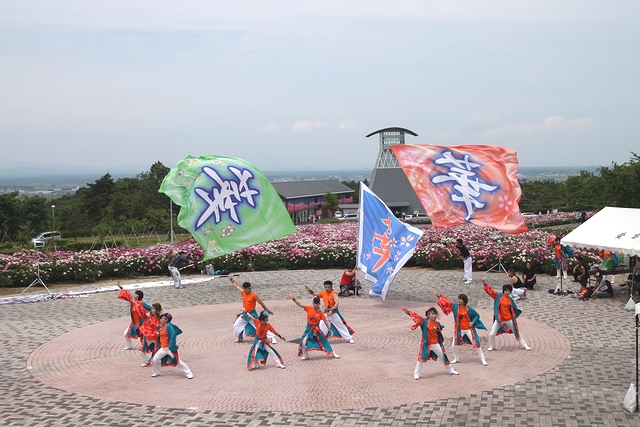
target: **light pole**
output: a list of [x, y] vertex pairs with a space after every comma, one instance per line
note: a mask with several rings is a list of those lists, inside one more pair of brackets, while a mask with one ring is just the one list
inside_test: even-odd
[[51, 205], [52, 211], [52, 231], [55, 231], [55, 205]]

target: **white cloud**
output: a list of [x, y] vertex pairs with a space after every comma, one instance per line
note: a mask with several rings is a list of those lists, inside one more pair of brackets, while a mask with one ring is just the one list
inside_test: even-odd
[[472, 116], [469, 120], [469, 123], [476, 125], [479, 124], [490, 125], [494, 125], [501, 121], [501, 115], [497, 113], [493, 113], [495, 114], [483, 115], [477, 114]]
[[357, 123], [353, 120], [352, 119], [348, 119], [340, 122], [338, 126], [338, 130], [340, 131], [344, 131], [356, 128], [357, 127]]
[[262, 126], [258, 129], [258, 132], [263, 133], [273, 133], [278, 132], [281, 128], [281, 126], [271, 123], [269, 123]]
[[316, 129], [326, 127], [326, 124], [320, 121], [302, 120], [297, 120], [293, 125], [291, 129], [292, 132], [307, 132]]
[[577, 130], [581, 131], [590, 130], [597, 126], [597, 122], [590, 118], [584, 118], [568, 120], [560, 116], [550, 116], [538, 123], [524, 123], [501, 126], [482, 132], [486, 136], [499, 136], [505, 134], [530, 134], [539, 132], [561, 130]]

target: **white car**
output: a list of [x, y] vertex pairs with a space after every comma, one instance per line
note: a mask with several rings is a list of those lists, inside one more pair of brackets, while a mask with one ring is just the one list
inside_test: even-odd
[[355, 213], [351, 212], [353, 213], [348, 213], [344, 215], [340, 218], [339, 217], [340, 221], [357, 221], [359, 220], [359, 216], [358, 213]]
[[31, 238], [32, 243], [40, 242], [44, 242], [51, 239], [60, 239], [61, 237], [60, 233], [56, 231], [51, 231], [49, 232], [45, 232], [41, 233], [32, 239]]
[[536, 214], [529, 212], [525, 212], [521, 214], [524, 215], [522, 216], [529, 217], [536, 216]]
[[334, 214], [334, 218], [337, 218], [338, 219], [342, 217], [342, 212], [340, 210], [336, 210]]

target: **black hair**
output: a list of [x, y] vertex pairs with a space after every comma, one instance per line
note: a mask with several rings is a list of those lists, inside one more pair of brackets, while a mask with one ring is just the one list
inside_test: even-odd
[[142, 300], [144, 297], [144, 293], [142, 292], [144, 291], [138, 290], [134, 292], [137, 296], [138, 294], [139, 300]]
[[251, 287], [251, 283], [249, 282], [245, 282], [242, 284], [242, 288], [245, 289], [246, 289]]
[[320, 298], [317, 296], [316, 295], [313, 299], [313, 304], [320, 304]]
[[269, 313], [265, 314], [266, 312], [264, 311], [260, 313], [259, 318], [260, 321], [263, 321], [268, 319], [268, 314]]
[[506, 289], [510, 294], [513, 290], [513, 289], [512, 285], [508, 284], [507, 284], [503, 286], [502, 291], [504, 292]]
[[457, 241], [455, 242], [462, 244], [463, 244], [463, 240], [459, 238], [455, 240]]
[[434, 312], [437, 316], [438, 314], [438, 312], [436, 308], [434, 307], [430, 307], [429, 309], [425, 311], [425, 317], [428, 317], [430, 313]]
[[458, 299], [463, 300], [465, 305], [469, 304], [468, 303], [468, 298], [466, 294], [460, 294], [459, 296], [458, 294]]
[[514, 274], [514, 276], [516, 272], [514, 268], [509, 268], [508, 271], [509, 272]]
[[329, 286], [333, 287], [333, 285], [332, 281], [328, 280], [324, 281], [323, 285], [326, 286], [328, 285]]

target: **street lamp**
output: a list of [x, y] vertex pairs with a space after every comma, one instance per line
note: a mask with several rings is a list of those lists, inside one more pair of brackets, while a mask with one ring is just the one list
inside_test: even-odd
[[55, 205], [53, 205], [51, 206], [52, 210], [52, 231], [55, 231]]

